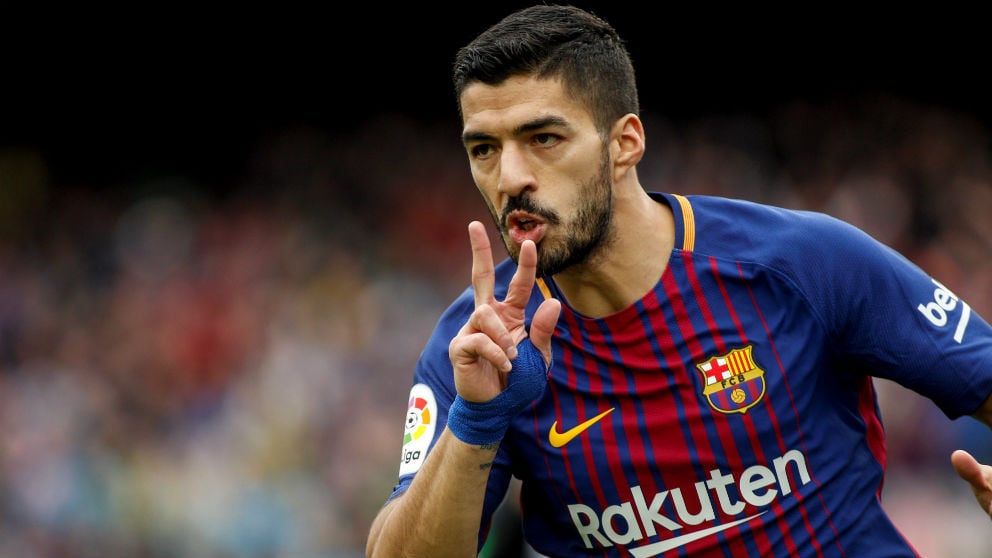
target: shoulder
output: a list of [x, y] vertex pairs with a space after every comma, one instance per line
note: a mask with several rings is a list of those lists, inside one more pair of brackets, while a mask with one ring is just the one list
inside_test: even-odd
[[[815, 227], [830, 228], [850, 226], [838, 219], [827, 214], [813, 211], [782, 207], [747, 200], [701, 195], [685, 196], [690, 203], [697, 224], [709, 232], [717, 232], [723, 229], [730, 229], [758, 234], [773, 235], [794, 232], [797, 227]], [[770, 229], [770, 225], [779, 225]]]
[[824, 213], [781, 207], [743, 200], [711, 196], [686, 196], [690, 206], [696, 232], [695, 251], [772, 264], [797, 257], [805, 261], [813, 254], [837, 253], [849, 250], [858, 253], [866, 249], [881, 248], [881, 244], [851, 224]]

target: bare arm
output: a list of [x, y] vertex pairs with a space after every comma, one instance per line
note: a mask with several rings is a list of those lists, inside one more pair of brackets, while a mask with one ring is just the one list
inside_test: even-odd
[[[471, 416], [454, 419], [454, 404], [449, 414], [449, 424], [405, 493], [384, 507], [373, 522], [366, 549], [367, 557], [476, 557], [487, 481], [504, 428], [482, 443], [473, 443], [463, 430], [473, 431], [478, 425]], [[475, 295], [475, 311], [449, 344], [449, 357], [452, 364], [456, 389], [461, 400], [484, 405], [498, 396], [515, 398], [519, 404], [529, 403], [540, 394], [527, 391], [525, 383], [510, 380], [509, 375], [518, 372], [525, 375], [513, 379], [527, 378], [532, 369], [513, 370], [510, 362], [517, 358], [517, 344], [528, 337], [546, 365], [551, 362], [551, 338], [561, 308], [557, 300], [545, 300], [533, 315], [529, 334], [525, 329], [525, 310], [535, 281], [537, 256], [535, 243], [527, 240], [521, 248], [518, 266], [502, 302], [494, 299], [495, 270], [487, 233], [480, 222], [472, 222], [469, 227], [473, 256], [472, 279]], [[539, 383], [543, 391], [545, 367], [538, 365]]]
[[406, 493], [384, 507], [372, 524], [366, 552], [368, 557], [400, 557], [405, 556], [468, 557], [477, 556], [477, 544], [486, 485], [497, 446], [475, 447], [461, 442], [446, 429]]
[[[969, 483], [981, 508], [992, 517], [992, 466], [979, 463], [974, 457], [964, 450], [956, 450], [951, 456], [952, 465], [959, 476]], [[992, 395], [983, 404], [975, 414], [974, 417], [988, 426], [992, 427]]]

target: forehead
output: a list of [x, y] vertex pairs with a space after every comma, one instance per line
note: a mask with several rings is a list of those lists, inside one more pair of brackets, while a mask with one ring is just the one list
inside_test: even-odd
[[463, 132], [466, 136], [479, 134], [498, 135], [514, 129], [534, 120], [553, 117], [566, 121], [575, 126], [593, 126], [593, 119], [584, 104], [568, 95], [560, 80], [555, 78], [540, 78], [533, 76], [514, 76], [497, 85], [490, 85], [479, 82], [472, 83], [464, 89], [460, 98], [463, 121]]

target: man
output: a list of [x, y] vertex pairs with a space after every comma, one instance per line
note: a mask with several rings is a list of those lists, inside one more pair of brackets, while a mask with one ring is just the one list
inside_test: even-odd
[[[992, 418], [992, 328], [952, 292], [898, 254], [853, 227], [827, 216], [713, 197], [647, 193], [635, 171], [646, 149], [633, 70], [623, 42], [606, 22], [574, 7], [539, 5], [511, 14], [457, 53], [453, 78], [472, 175], [511, 257], [496, 266], [484, 225], [474, 221], [468, 228], [473, 254], [472, 285], [442, 316], [415, 369], [398, 484], [371, 527], [368, 556], [474, 556], [513, 475], [521, 480], [522, 525], [528, 543], [547, 556], [917, 556], [886, 516], [879, 500], [887, 454], [871, 377], [890, 378], [930, 398], [951, 418], [971, 415], [989, 425]], [[959, 450], [951, 459], [987, 513], [992, 502], [992, 470]]]

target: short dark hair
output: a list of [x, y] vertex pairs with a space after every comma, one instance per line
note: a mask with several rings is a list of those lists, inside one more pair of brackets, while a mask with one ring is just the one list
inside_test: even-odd
[[567, 94], [587, 105], [598, 129], [605, 135], [616, 120], [629, 113], [639, 114], [639, 103], [634, 70], [626, 45], [614, 28], [600, 17], [574, 6], [541, 4], [525, 8], [510, 14], [481, 34], [457, 52], [453, 67], [453, 83], [461, 114], [461, 93], [473, 81], [495, 86], [515, 75], [533, 75], [541, 78], [560, 77]]

